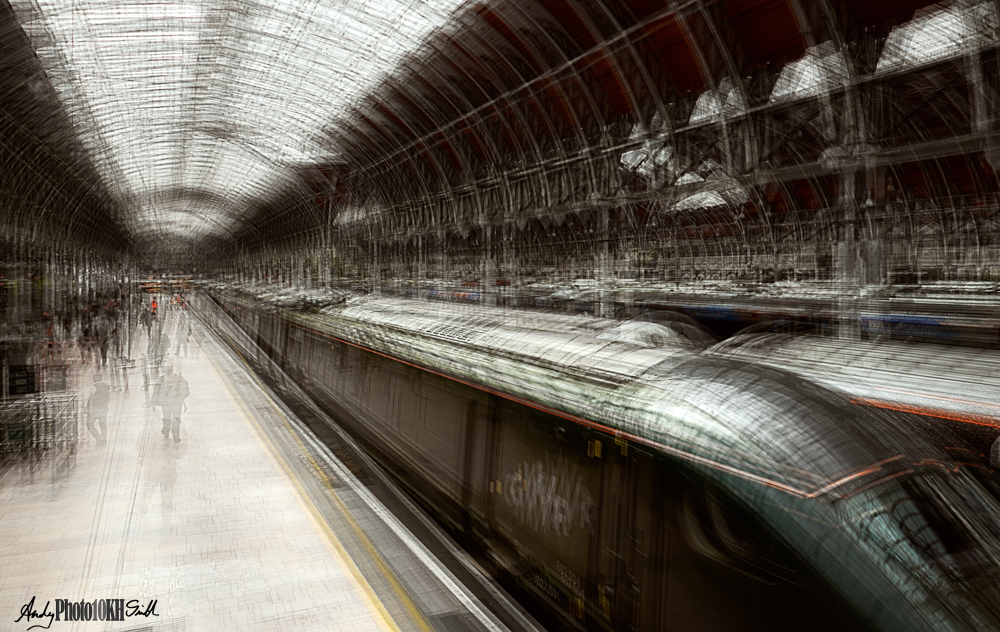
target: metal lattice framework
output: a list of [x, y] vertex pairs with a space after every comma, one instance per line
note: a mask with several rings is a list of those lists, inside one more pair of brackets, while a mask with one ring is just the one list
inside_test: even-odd
[[808, 269], [811, 277], [836, 274], [837, 242], [855, 243], [873, 281], [894, 271], [902, 279], [918, 265], [948, 274], [964, 268], [977, 277], [998, 269], [997, 96], [997, 8], [993, 2], [861, 4], [787, 1], [771, 2], [694, 2], [666, 5], [625, 2], [502, 2], [462, 13], [407, 60], [377, 92], [328, 128], [342, 151], [315, 209], [260, 218], [260, 233], [287, 237], [286, 260], [304, 244], [336, 243], [354, 263], [409, 270], [448, 253], [438, 268], [441, 276], [483, 273], [483, 253], [491, 253], [508, 273], [580, 259], [582, 267], [605, 267], [664, 268], [678, 276], [708, 269], [722, 275]]
[[[931, 258], [943, 268], [975, 267], [978, 275], [997, 267], [998, 147], [996, 139], [998, 11], [993, 0], [858, 2], [847, 0], [692, 0], [684, 2], [629, 0], [501, 0], [477, 5], [459, 2], [137, 2], [17, 0], [11, 9], [19, 22], [4, 40], [23, 60], [9, 63], [4, 111], [10, 136], [7, 223], [31, 235], [31, 221], [63, 236], [141, 254], [154, 250], [185, 256], [291, 261], [332, 247], [355, 268], [412, 269], [433, 258], [489, 276], [525, 266], [553, 267], [568, 259], [608, 271], [617, 266], [736, 273], [751, 268], [833, 270], [837, 242], [878, 243], [879, 268], [900, 271]], [[33, 102], [22, 99], [24, 85], [33, 86]]]

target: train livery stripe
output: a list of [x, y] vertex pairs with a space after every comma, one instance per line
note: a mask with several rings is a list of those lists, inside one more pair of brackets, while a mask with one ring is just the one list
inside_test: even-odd
[[983, 415], [978, 415], [973, 413], [961, 414], [952, 410], [931, 408], [927, 407], [858, 397], [848, 398], [852, 403], [901, 412], [910, 413], [931, 417], [1000, 429], [1000, 420]]
[[984, 408], [989, 408], [996, 409], [1000, 415], [1000, 405], [993, 404], [984, 402], [929, 394], [886, 387], [878, 387], [878, 390], [893, 393], [916, 396], [921, 398], [938, 400], [974, 406]]

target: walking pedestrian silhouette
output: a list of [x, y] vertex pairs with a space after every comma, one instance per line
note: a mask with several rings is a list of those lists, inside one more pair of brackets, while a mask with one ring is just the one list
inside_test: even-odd
[[93, 375], [94, 387], [87, 402], [87, 428], [97, 441], [97, 446], [104, 446], [107, 441], [107, 417], [110, 400], [110, 388], [103, 380], [100, 373]]
[[156, 405], [160, 406], [162, 413], [162, 424], [161, 433], [166, 439], [173, 433], [173, 442], [180, 442], [180, 433], [181, 415], [185, 406], [184, 400], [188, 397], [190, 392], [187, 381], [179, 374], [173, 373], [173, 367], [166, 363], [164, 367], [165, 373], [159, 387], [159, 391], [156, 397]]

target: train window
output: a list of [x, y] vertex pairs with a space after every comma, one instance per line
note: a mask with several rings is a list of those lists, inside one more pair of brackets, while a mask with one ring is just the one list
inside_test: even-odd
[[766, 526], [739, 503], [721, 496], [716, 493], [708, 496], [708, 508], [715, 531], [723, 545], [729, 553], [763, 572], [769, 577], [778, 578], [797, 585], [804, 585], [799, 575], [792, 567], [796, 565], [793, 557]]
[[665, 345], [665, 341], [663, 337], [660, 333], [656, 333], [642, 332], [642, 341], [650, 348], [661, 348]]
[[692, 546], [704, 555], [741, 573], [768, 584], [773, 584], [781, 581], [800, 586], [805, 585], [797, 569], [798, 565], [794, 556], [763, 522], [741, 504], [717, 489], [709, 488], [704, 494], [686, 493], [684, 505], [685, 517], [685, 535]]

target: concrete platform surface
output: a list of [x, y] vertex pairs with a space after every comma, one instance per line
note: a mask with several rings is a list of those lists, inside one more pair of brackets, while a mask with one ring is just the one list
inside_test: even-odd
[[[505, 628], [412, 541], [340, 463], [331, 460], [245, 366], [192, 318], [189, 344], [177, 347], [187, 325], [184, 318], [169, 312], [161, 329], [171, 348], [162, 350], [164, 338], [135, 331], [133, 353], [138, 365], [119, 375], [110, 397], [103, 442], [88, 429], [86, 400], [94, 390], [94, 373], [110, 384], [109, 369], [76, 360], [69, 382], [81, 395], [78, 446], [74, 466], [61, 476], [36, 475], [32, 478], [13, 467], [0, 482], [0, 630], [27, 630], [36, 625], [53, 630], [332, 630], [355, 631], [500, 630]], [[167, 364], [187, 382], [189, 394], [183, 401], [179, 437], [163, 435], [162, 408], [152, 405]], [[98, 608], [93, 621], [52, 620], [58, 607], [85, 617], [88, 609]], [[98, 614], [124, 604], [122, 621], [99, 620]], [[158, 369], [150, 358], [162, 351], [164, 358]], [[153, 383], [143, 389], [143, 370]]]

